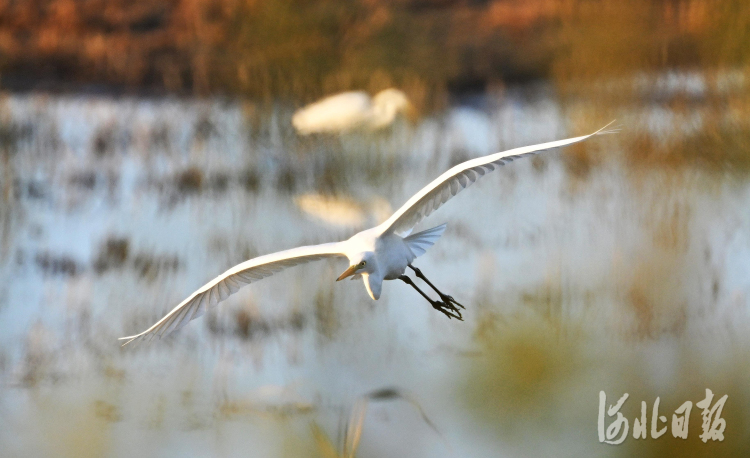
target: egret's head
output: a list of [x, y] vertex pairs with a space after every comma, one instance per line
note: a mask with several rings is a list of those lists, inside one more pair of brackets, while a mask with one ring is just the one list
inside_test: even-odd
[[375, 268], [373, 255], [369, 252], [365, 252], [350, 259], [351, 264], [336, 280], [339, 281], [356, 274], [368, 274], [374, 272]]
[[383, 127], [391, 123], [399, 113], [403, 114], [410, 118], [416, 113], [412, 105], [404, 92], [393, 88], [389, 88], [380, 92], [373, 97], [372, 105], [375, 112], [375, 127]]

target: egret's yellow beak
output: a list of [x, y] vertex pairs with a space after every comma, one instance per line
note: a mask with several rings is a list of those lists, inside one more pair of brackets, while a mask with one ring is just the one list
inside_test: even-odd
[[356, 271], [360, 266], [357, 264], [355, 264], [346, 269], [337, 279], [337, 281], [340, 281], [350, 276], [354, 275]]

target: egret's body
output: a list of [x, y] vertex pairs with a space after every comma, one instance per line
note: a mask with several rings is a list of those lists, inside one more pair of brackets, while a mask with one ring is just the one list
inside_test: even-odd
[[410, 104], [405, 94], [401, 91], [392, 88], [381, 91], [372, 98], [364, 91], [351, 91], [330, 96], [311, 104], [296, 111], [292, 119], [292, 124], [300, 134], [305, 135], [316, 133], [340, 133], [359, 128], [369, 130], [375, 130], [391, 125], [399, 113], [403, 113], [410, 109]]
[[[352, 276], [361, 276], [368, 292], [373, 300], [378, 300], [381, 294], [383, 281], [397, 279], [405, 273], [407, 267], [416, 257], [409, 245], [409, 240], [394, 233], [381, 233], [379, 226], [358, 233], [344, 243], [344, 250], [352, 266], [357, 266], [364, 260], [365, 266], [352, 272]], [[443, 232], [445, 225], [439, 227], [439, 233]], [[348, 272], [345, 272], [340, 279], [346, 278]]]
[[[362, 231], [344, 241], [296, 248], [258, 257], [237, 265], [205, 285], [186, 299], [150, 328], [137, 335], [121, 338], [126, 344], [146, 336], [161, 336], [202, 315], [209, 306], [214, 306], [245, 285], [256, 281], [289, 267], [325, 258], [336, 257], [347, 257], [350, 265], [337, 280], [349, 277], [361, 278], [371, 298], [376, 301], [381, 295], [383, 281], [399, 279], [412, 286], [439, 311], [452, 318], [462, 318], [457, 307], [464, 308], [451, 297], [437, 290], [412, 263], [440, 238], [445, 229], [446, 224], [412, 234], [413, 227], [452, 197], [492, 170], [520, 157], [579, 142], [597, 134], [606, 133], [603, 128], [593, 134], [531, 146], [518, 148], [466, 161], [452, 168], [433, 181], [412, 197], [388, 219], [376, 227]], [[441, 301], [434, 301], [414, 284], [405, 273], [408, 266], [440, 296]]]

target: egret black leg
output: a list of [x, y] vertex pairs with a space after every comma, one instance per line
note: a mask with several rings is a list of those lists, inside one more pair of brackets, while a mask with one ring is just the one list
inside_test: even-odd
[[441, 312], [450, 318], [455, 318], [461, 321], [463, 321], [460, 311], [450, 304], [446, 304], [445, 302], [437, 301], [432, 300], [428, 295], [415, 285], [412, 279], [405, 275], [397, 277], [404, 282], [411, 286], [425, 298], [433, 307], [435, 309]]
[[452, 296], [444, 294], [435, 287], [423, 274], [421, 270], [411, 265], [408, 265], [415, 273], [417, 277], [421, 279], [431, 287], [440, 297], [444, 303], [460, 307], [462, 309], [466, 309], [463, 305], [457, 302]]

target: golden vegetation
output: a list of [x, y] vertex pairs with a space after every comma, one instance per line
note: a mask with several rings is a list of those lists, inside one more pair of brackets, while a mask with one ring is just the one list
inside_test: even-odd
[[72, 84], [94, 84], [182, 93], [238, 93], [257, 98], [292, 97], [306, 101], [331, 92], [355, 88], [376, 91], [392, 85], [400, 86], [419, 107], [439, 102], [445, 89], [484, 89], [511, 81], [553, 76], [561, 82], [626, 73], [635, 70], [705, 65], [745, 65], [748, 60], [750, 9], [742, 0], [612, 1], [497, 0], [485, 2], [400, 0], [337, 0], [280, 2], [265, 0], [32, 0], [17, 2], [0, 1], [0, 70], [6, 87], [63, 87]]

